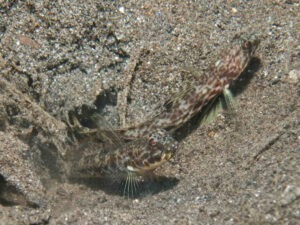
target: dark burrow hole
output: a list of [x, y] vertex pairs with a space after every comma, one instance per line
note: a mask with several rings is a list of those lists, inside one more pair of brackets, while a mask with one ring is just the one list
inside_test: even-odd
[[24, 196], [20, 193], [17, 190], [14, 186], [8, 184], [8, 183], [2, 175], [0, 175], [0, 204], [4, 206], [26, 205], [27, 205], [27, 202]]
[[[109, 89], [98, 95], [94, 103], [94, 107], [86, 105], [84, 105], [69, 112], [69, 119], [71, 124], [74, 125], [75, 123], [75, 119], [79, 121], [80, 125], [90, 128], [97, 128], [97, 124], [95, 124], [93, 117], [93, 115], [101, 115], [104, 119], [106, 116], [111, 117], [113, 116], [112, 109], [117, 107], [117, 90], [113, 89]], [[117, 115], [114, 116], [118, 117]]]

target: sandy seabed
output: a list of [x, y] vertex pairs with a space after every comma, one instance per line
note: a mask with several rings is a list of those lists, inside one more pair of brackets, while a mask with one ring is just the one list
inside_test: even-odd
[[[0, 209], [0, 224], [290, 224], [300, 224], [300, 103], [300, 5], [298, 1], [146, 1], [24, 1], [0, 1]], [[69, 144], [67, 125], [73, 115], [81, 115], [82, 120], [95, 108], [103, 113], [108, 121], [115, 126], [124, 126], [142, 121], [162, 103], [210, 71], [210, 65], [217, 61], [231, 45], [232, 40], [244, 33], [256, 33], [261, 42], [255, 56], [245, 72], [231, 89], [236, 97], [234, 111], [221, 113], [213, 123], [206, 126], [193, 126], [190, 122], [184, 127], [178, 154], [175, 159], [157, 170], [158, 180], [145, 186], [137, 198], [128, 198], [111, 189], [108, 183], [102, 179], [90, 178], [75, 180], [66, 179], [66, 158], [74, 146]]]

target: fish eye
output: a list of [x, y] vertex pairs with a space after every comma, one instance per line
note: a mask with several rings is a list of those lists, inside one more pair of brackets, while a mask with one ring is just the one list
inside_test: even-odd
[[249, 41], [247, 41], [243, 43], [242, 47], [244, 50], [252, 48], [251, 47], [251, 42]]
[[149, 145], [154, 146], [158, 143], [157, 142], [154, 138], [150, 138], [149, 141]]

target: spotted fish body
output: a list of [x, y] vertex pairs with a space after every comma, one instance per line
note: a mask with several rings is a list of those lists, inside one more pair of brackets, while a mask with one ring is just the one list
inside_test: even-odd
[[124, 145], [113, 151], [106, 154], [97, 152], [84, 157], [78, 162], [76, 166], [78, 170], [91, 170], [109, 177], [126, 178], [125, 188], [130, 189], [134, 182], [135, 177], [150, 174], [158, 167], [165, 163], [176, 154], [178, 147], [178, 142], [170, 136], [170, 132], [166, 131], [173, 128], [177, 128], [181, 126], [199, 112], [214, 98], [223, 93], [233, 81], [237, 79], [247, 66], [255, 51], [258, 45], [259, 41], [253, 37], [249, 39], [243, 40], [232, 48], [229, 51], [222, 59], [216, 62], [209, 76], [201, 76], [202, 79], [201, 84], [195, 85], [183, 92], [172, 101], [165, 105], [163, 112], [138, 125], [116, 131], [126, 139], [136, 139]]
[[174, 139], [164, 130], [157, 130], [149, 134], [148, 138], [145, 137], [129, 143], [105, 155], [98, 152], [84, 157], [78, 163], [77, 170], [85, 171], [87, 170], [94, 171], [108, 177], [121, 177], [126, 178], [129, 174], [137, 176], [143, 176], [154, 171], [158, 167], [165, 163], [173, 157], [177, 151], [178, 147], [178, 142]]
[[203, 80], [201, 84], [193, 86], [178, 97], [168, 105], [168, 107], [163, 110], [163, 112], [147, 121], [137, 125], [119, 130], [122, 136], [126, 139], [133, 139], [145, 136], [146, 135], [156, 129], [165, 129], [178, 128], [202, 110], [204, 106], [206, 106], [209, 101], [223, 93], [235, 79], [236, 80], [245, 69], [250, 61], [259, 43], [259, 42], [254, 35], [249, 38], [240, 40], [238, 44], [231, 48], [223, 58], [215, 63], [209, 76], [202, 76]]

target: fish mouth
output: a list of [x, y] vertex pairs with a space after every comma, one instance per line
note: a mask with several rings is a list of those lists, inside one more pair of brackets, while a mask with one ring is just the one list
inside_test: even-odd
[[143, 175], [145, 172], [152, 171], [159, 167], [166, 162], [170, 160], [173, 156], [172, 152], [166, 152], [161, 155], [160, 159], [141, 167], [126, 166], [128, 171], [137, 173], [141, 175]]
[[173, 156], [172, 152], [166, 152], [168, 153], [164, 153], [161, 158], [163, 162], [164, 160], [164, 162], [170, 160]]
[[151, 170], [153, 170], [160, 166], [171, 159], [173, 155], [171, 152], [166, 152], [168, 153], [163, 153], [160, 159], [160, 160], [150, 164], [147, 167], [143, 168], [148, 171]]
[[251, 41], [250, 40], [251, 46], [251, 54], [253, 55], [258, 47], [260, 43], [260, 40], [257, 38], [255, 39]]

